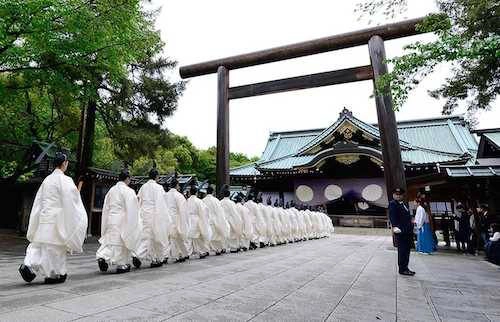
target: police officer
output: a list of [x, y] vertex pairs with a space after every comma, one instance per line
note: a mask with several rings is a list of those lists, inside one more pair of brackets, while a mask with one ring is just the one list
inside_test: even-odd
[[412, 218], [408, 206], [404, 201], [405, 190], [402, 188], [397, 188], [393, 190], [393, 200], [390, 201], [389, 206], [389, 216], [393, 233], [395, 234], [398, 250], [398, 258], [399, 274], [409, 276], [415, 275], [415, 272], [411, 271], [408, 267], [411, 245], [413, 241], [413, 229]]

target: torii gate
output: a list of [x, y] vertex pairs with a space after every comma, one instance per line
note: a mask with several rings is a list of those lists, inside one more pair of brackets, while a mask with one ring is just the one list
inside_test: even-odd
[[[376, 79], [387, 72], [384, 41], [414, 35], [421, 33], [415, 26], [425, 18], [419, 18], [410, 20], [317, 39], [273, 48], [181, 67], [179, 75], [183, 78], [189, 78], [218, 72], [217, 99], [218, 112], [217, 123], [216, 185], [218, 193], [223, 184], [229, 184], [229, 100], [248, 97], [353, 82], [372, 79]], [[253, 66], [358, 46], [368, 44], [371, 65], [357, 67], [245, 85], [234, 87], [229, 87], [229, 70]], [[406, 186], [406, 181], [403, 162], [402, 161], [396, 122], [391, 95], [387, 90], [387, 94], [375, 96], [379, 129], [381, 140], [385, 182], [389, 201], [393, 188]]]

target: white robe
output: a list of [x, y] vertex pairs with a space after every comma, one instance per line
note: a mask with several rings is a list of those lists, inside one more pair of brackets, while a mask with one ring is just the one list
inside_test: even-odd
[[182, 257], [190, 256], [192, 250], [191, 248], [191, 244], [188, 240], [189, 223], [186, 210], [186, 199], [180, 192], [173, 188], [171, 188], [165, 195], [167, 205], [172, 224], [169, 233], [169, 238], [171, 243], [170, 256], [178, 259]]
[[227, 197], [226, 197], [221, 200], [221, 204], [224, 210], [225, 216], [230, 226], [230, 235], [228, 239], [228, 245], [233, 251], [238, 249], [240, 247], [239, 242], [242, 236], [243, 226], [243, 222], [235, 203]]
[[236, 205], [242, 220], [242, 234], [240, 240], [240, 246], [248, 249], [250, 245], [250, 241], [254, 239], [253, 234], [254, 236], [254, 230], [252, 216], [249, 211], [243, 204], [239, 203]]
[[415, 220], [415, 224], [417, 228], [418, 229], [422, 228], [424, 224], [429, 222], [429, 219], [427, 214], [425, 210], [422, 206], [419, 205], [416, 210]]
[[162, 186], [157, 183], [153, 180], [150, 180], [140, 188], [138, 195], [140, 211], [139, 211], [142, 228], [141, 244], [138, 251], [135, 255], [140, 259], [150, 262], [161, 261], [169, 255], [169, 242], [168, 235], [171, 225], [169, 211], [165, 201], [165, 192]]
[[262, 215], [262, 210], [260, 206], [250, 199], [249, 201], [245, 202], [244, 206], [250, 211], [250, 215], [254, 218], [252, 220], [253, 224], [254, 232], [252, 241], [257, 244], [264, 241], [264, 237], [266, 233], [266, 226], [265, 221]]
[[124, 182], [120, 181], [109, 190], [105, 197], [102, 213], [100, 246], [96, 253], [96, 259], [103, 258], [110, 265], [124, 265], [129, 263], [132, 255], [130, 254], [139, 252], [141, 232], [138, 203], [137, 197], [134, 190], [128, 187]]
[[186, 207], [189, 223], [189, 228], [188, 237], [192, 240], [193, 252], [201, 255], [210, 251], [209, 244], [212, 237], [212, 233], [209, 221], [209, 209], [197, 196], [193, 195], [187, 199]]
[[267, 210], [267, 206], [261, 203], [257, 204], [260, 210], [260, 214], [262, 219], [263, 225], [263, 231], [260, 237], [261, 237], [261, 242], [265, 244], [267, 244], [269, 241], [269, 232], [268, 223]]
[[36, 195], [30, 215], [27, 236], [30, 243], [27, 248], [24, 264], [46, 277], [53, 277], [66, 274], [66, 252], [83, 252], [82, 246], [86, 235], [88, 221], [87, 214], [82, 202], [80, 194], [72, 179], [64, 174], [60, 169], [56, 169], [44, 179]]
[[267, 231], [267, 241], [271, 243], [271, 244], [275, 244], [275, 235], [276, 237], [275, 228], [276, 228], [274, 223], [273, 216], [273, 207], [271, 206], [264, 206], [264, 211], [266, 223]]
[[225, 217], [223, 209], [220, 200], [209, 194], [202, 200], [208, 208], [209, 211], [210, 223], [213, 235], [211, 245], [211, 249], [215, 251], [219, 251], [223, 250], [226, 246], [226, 242], [229, 237], [230, 231], [230, 226], [228, 222]]

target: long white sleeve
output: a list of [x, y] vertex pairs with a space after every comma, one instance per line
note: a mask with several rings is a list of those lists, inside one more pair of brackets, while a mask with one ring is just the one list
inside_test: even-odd
[[424, 208], [422, 206], [418, 206], [416, 211], [415, 222], [416, 225], [419, 230], [424, 224], [427, 220], [427, 215]]

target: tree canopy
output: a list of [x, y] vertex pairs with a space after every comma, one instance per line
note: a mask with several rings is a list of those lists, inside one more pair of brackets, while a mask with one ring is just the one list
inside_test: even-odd
[[[380, 91], [390, 87], [394, 101], [396, 110], [400, 108], [407, 99], [410, 92], [441, 63], [450, 63], [452, 67], [452, 73], [439, 88], [430, 91], [431, 97], [446, 99], [442, 112], [446, 114], [452, 113], [457, 107], [460, 102], [465, 102], [468, 112], [472, 114], [479, 109], [488, 109], [497, 97], [500, 90], [500, 2], [496, 0], [435, 0], [440, 12], [428, 16], [423, 23], [418, 26], [419, 30], [433, 32], [437, 37], [435, 41], [425, 42], [416, 42], [406, 47], [406, 53], [402, 56], [389, 60], [393, 67], [391, 72], [379, 80], [376, 87]], [[375, 13], [381, 13], [385, 16], [395, 17], [407, 9], [407, 0], [370, 0], [367, 2], [358, 4], [358, 8], [362, 15], [374, 16]]]
[[171, 82], [166, 75], [177, 63], [161, 56], [164, 44], [154, 26], [156, 11], [144, 10], [140, 0], [101, 1], [83, 0], [0, 0], [0, 114], [0, 140], [2, 147], [0, 154], [0, 175], [16, 178], [32, 169], [31, 159], [25, 155], [32, 140], [55, 142], [75, 152], [80, 124], [80, 112], [92, 99], [96, 104], [98, 113], [95, 138], [98, 163], [112, 157], [103, 155], [104, 150], [101, 144], [112, 149], [115, 157], [124, 159], [129, 162], [155, 149], [159, 141], [169, 138], [159, 124], [176, 110], [178, 98], [184, 89], [184, 82]]

